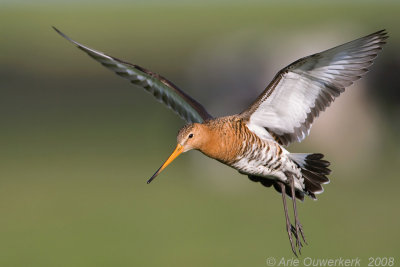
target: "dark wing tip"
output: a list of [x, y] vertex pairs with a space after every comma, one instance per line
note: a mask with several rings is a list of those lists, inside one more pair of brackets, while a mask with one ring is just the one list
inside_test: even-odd
[[88, 47], [72, 39], [56, 28], [57, 27], [52, 26], [53, 29], [60, 35], [64, 38], [72, 43], [92, 57], [99, 56], [104, 57], [118, 61], [125, 64], [129, 64], [132, 65], [132, 64], [125, 62], [116, 58], [110, 56], [102, 52]]
[[[386, 29], [383, 29], [378, 31], [374, 33], [373, 33], [366, 37], [378, 36], [379, 37], [381, 41], [383, 41], [389, 38], [389, 37], [388, 33]], [[383, 44], [385, 43], [384, 41]]]
[[76, 45], [76, 42], [74, 41], [62, 32], [55, 27], [56, 26], [51, 26], [56, 32], [64, 38], [71, 42], [75, 43]]
[[386, 29], [382, 29], [380, 30], [375, 32], [368, 35], [368, 36], [379, 35], [383, 35], [381, 36], [386, 35], [387, 35], [387, 30]]
[[79, 48], [83, 49], [86, 52], [91, 51], [89, 52], [99, 53], [99, 52], [85, 46], [77, 42], [72, 39], [56, 28], [57, 27], [52, 26], [53, 29], [61, 36], [67, 40], [74, 44]]
[[56, 32], [61, 33], [55, 26], [51, 26]]

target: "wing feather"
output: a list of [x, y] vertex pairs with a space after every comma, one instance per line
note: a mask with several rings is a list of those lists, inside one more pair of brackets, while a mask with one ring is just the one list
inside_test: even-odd
[[171, 82], [160, 75], [159, 75], [137, 65], [126, 62], [85, 46], [71, 39], [54, 27], [53, 27], [56, 32], [66, 39], [74, 44], [80, 49], [87, 53], [91, 57], [107, 68], [113, 71], [120, 76], [129, 80], [133, 84], [144, 88], [148, 92], [152, 94], [156, 99], [166, 105], [178, 114], [181, 118], [190, 123], [198, 122], [199, 123], [212, 118], [202, 105], [188, 95]]
[[313, 120], [323, 111], [349, 86], [362, 77], [367, 71], [388, 37], [385, 29], [369, 35], [322, 52], [298, 60], [281, 70], [263, 92], [248, 109], [239, 115], [246, 121], [248, 127], [262, 138], [272, 138], [285, 146], [295, 141], [301, 142], [309, 133]]

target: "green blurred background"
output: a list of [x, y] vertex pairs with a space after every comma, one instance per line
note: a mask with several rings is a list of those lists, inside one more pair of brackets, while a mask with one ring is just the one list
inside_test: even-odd
[[240, 112], [259, 94], [280, 68], [303, 56], [329, 48], [384, 28], [390, 33], [388, 44], [366, 77], [347, 90], [316, 122], [308, 139], [289, 148], [294, 152], [323, 152], [332, 163], [331, 182], [317, 201], [307, 200], [299, 205], [299, 212], [309, 244], [303, 251], [303, 257], [360, 257], [364, 266], [370, 257], [399, 257], [400, 222], [399, 207], [400, 121], [399, 78], [400, 61], [399, 46], [400, 5], [398, 1], [316, 2], [240, 1], [200, 2], [122, 1], [110, 2], [72, 1], [6, 1], [0, 3], [0, 119], [0, 266], [265, 266], [267, 257], [292, 257], [285, 229], [281, 197], [275, 191], [251, 182], [234, 170], [195, 152], [186, 153], [169, 167], [149, 186], [146, 181], [176, 146], [175, 135], [184, 122], [143, 91], [105, 69], [51, 30], [51, 24], [83, 44], [150, 69], [164, 75], [206, 106], [212, 114], [219, 116]]

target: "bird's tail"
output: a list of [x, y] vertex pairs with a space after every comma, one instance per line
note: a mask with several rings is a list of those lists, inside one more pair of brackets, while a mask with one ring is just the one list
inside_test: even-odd
[[305, 189], [305, 193], [311, 197], [311, 198], [316, 199], [315, 194], [321, 194], [324, 190], [321, 184], [325, 184], [329, 183], [329, 179], [325, 176], [330, 174], [331, 171], [328, 167], [331, 163], [323, 159], [324, 155], [320, 153], [314, 153], [310, 154], [302, 153], [292, 153], [288, 156], [301, 168], [301, 170], [304, 180]]

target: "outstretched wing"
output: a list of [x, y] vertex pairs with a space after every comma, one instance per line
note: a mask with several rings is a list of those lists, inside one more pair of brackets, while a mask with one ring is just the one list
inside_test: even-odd
[[53, 27], [56, 32], [69, 41], [75, 44], [75, 45], [104, 66], [113, 71], [122, 77], [130, 80], [130, 82], [143, 88], [154, 96], [155, 98], [169, 107], [174, 111], [182, 118], [188, 122], [195, 122], [199, 123], [212, 118], [201, 104], [196, 101], [181, 90], [171, 82], [163, 77], [139, 66], [126, 62], [85, 46], [71, 39], [54, 27]]
[[240, 114], [245, 120], [249, 129], [262, 138], [272, 138], [282, 144], [287, 145], [295, 141], [301, 142], [309, 133], [312, 124], [315, 118], [331, 104], [344, 90], [368, 71], [368, 67], [372, 65], [375, 58], [388, 37], [385, 29], [325, 51], [298, 60], [281, 70], [264, 91], [248, 109]]

